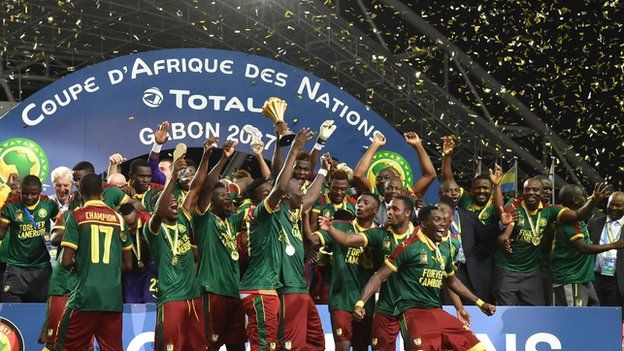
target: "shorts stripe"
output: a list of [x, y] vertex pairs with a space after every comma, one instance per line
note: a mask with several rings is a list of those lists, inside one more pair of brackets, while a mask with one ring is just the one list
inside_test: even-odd
[[254, 299], [254, 310], [256, 315], [257, 329], [259, 340], [259, 344], [267, 346], [266, 333], [266, 325], [265, 321], [266, 321], [265, 315], [264, 302], [262, 296], [255, 296]]
[[164, 341], [162, 336], [163, 332], [164, 316], [164, 305], [159, 306], [157, 309], [156, 332], [155, 335], [155, 350], [163, 350], [164, 348]]
[[403, 315], [401, 315], [400, 319], [400, 323], [401, 333], [404, 340], [404, 344], [407, 345], [409, 345], [409, 341], [411, 338], [409, 334], [409, 330], [407, 326], [407, 321], [405, 316]]

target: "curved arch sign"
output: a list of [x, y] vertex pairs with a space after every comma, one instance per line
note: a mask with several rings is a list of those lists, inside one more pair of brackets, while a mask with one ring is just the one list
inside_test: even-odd
[[275, 140], [271, 120], [262, 116], [261, 109], [266, 98], [274, 96], [287, 100], [286, 120], [294, 131], [306, 126], [316, 130], [325, 119], [333, 119], [338, 128], [325, 149], [354, 168], [376, 130], [382, 133], [389, 139], [386, 148], [403, 156], [405, 160], [398, 163], [406, 167], [404, 174], [420, 175], [420, 169], [416, 153], [405, 143], [403, 137], [381, 117], [352, 96], [324, 80], [287, 64], [249, 54], [215, 49], [172, 49], [147, 52], [111, 59], [81, 70], [62, 78], [23, 101], [0, 120], [0, 148], [2, 169], [0, 180], [4, 181], [9, 172], [30, 173], [45, 177], [43, 173], [60, 165], [71, 166], [82, 160], [91, 160], [99, 171], [106, 169], [109, 155], [116, 152], [131, 158], [147, 153], [151, 146], [156, 125], [165, 120], [171, 121], [171, 144], [183, 142], [192, 147], [200, 147], [205, 139], [212, 136], [240, 141], [239, 150], [250, 153], [251, 136], [241, 130], [249, 123], [261, 131], [266, 149], [272, 148]]

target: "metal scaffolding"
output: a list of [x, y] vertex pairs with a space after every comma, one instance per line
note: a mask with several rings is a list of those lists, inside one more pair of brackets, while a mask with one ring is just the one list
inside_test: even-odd
[[[342, 88], [357, 98], [401, 131], [413, 130], [420, 134], [434, 159], [439, 158], [440, 137], [453, 134], [461, 140], [454, 156], [454, 167], [457, 173], [472, 174], [478, 158], [483, 159], [486, 165], [499, 161], [503, 156], [520, 158], [525, 168], [533, 173], [544, 172], [544, 164], [510, 138], [519, 128], [505, 132], [489, 120], [472, 110], [448, 91], [448, 83], [442, 88], [408, 63], [408, 58], [391, 55], [380, 36], [367, 36], [341, 17], [338, 9], [332, 9], [319, 0], [216, 0], [212, 1], [170, 0], [159, 1], [141, 0], [128, 1], [120, 0], [94, 1], [76, 0], [69, 2], [45, 1], [27, 1], [2, 5], [1, 53], [3, 58], [0, 80], [7, 101], [22, 99], [62, 76], [89, 65], [121, 55], [156, 49], [192, 47], [224, 48], [258, 55], [282, 61], [312, 73]], [[370, 25], [374, 27], [372, 19], [366, 15]], [[360, 7], [365, 13], [366, 9], [360, 0]]]

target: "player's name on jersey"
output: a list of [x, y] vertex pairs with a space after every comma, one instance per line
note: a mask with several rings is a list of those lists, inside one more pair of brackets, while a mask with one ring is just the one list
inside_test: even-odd
[[104, 213], [97, 211], [88, 211], [84, 213], [84, 215], [86, 220], [92, 220], [105, 222], [112, 223], [118, 223], [118, 217], [114, 214], [108, 213]]
[[423, 271], [419, 279], [419, 283], [424, 286], [437, 288], [441, 288], [442, 284], [442, 280], [445, 273], [441, 270], [425, 268]]
[[21, 224], [19, 226], [19, 231], [18, 238], [22, 239], [26, 239], [40, 236], [46, 232], [46, 221], [38, 221], [36, 229], [31, 223]]

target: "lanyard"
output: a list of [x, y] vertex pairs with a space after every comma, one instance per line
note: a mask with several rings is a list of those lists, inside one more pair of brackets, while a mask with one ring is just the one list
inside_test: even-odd
[[33, 226], [34, 226], [35, 230], [39, 231], [39, 227], [35, 220], [34, 219], [31, 213], [24, 204], [23, 207], [23, 208], [29, 220]]
[[527, 219], [530, 225], [533, 236], [534, 237], [538, 237], [540, 236], [539, 225], [541, 217], [541, 211], [538, 210], [538, 214], [536, 224], [534, 224], [531, 218], [529, 211], [523, 203], [522, 207], [527, 217]]
[[460, 241], [461, 243], [461, 219], [458, 211], [456, 208], [453, 212], [453, 220], [451, 224], [452, 228], [456, 232], [453, 234], [456, 234]]
[[141, 261], [141, 240], [140, 233], [139, 235], [142, 226], [141, 225], [141, 218], [137, 218], [137, 228], [135, 231], [136, 251], [133, 244], [132, 246], [133, 250], [137, 259], [137, 261]]
[[179, 231], [178, 229], [177, 223], [174, 227], [174, 237], [173, 242], [169, 234], [169, 230], [167, 230], [167, 227], [165, 227], [166, 237], [171, 246], [172, 250], [172, 255], [175, 256], [178, 254]]
[[614, 237], [616, 236], [612, 234], [609, 223], [606, 223], [606, 227], [608, 243], [612, 243], [616, 241], [618, 240]]

